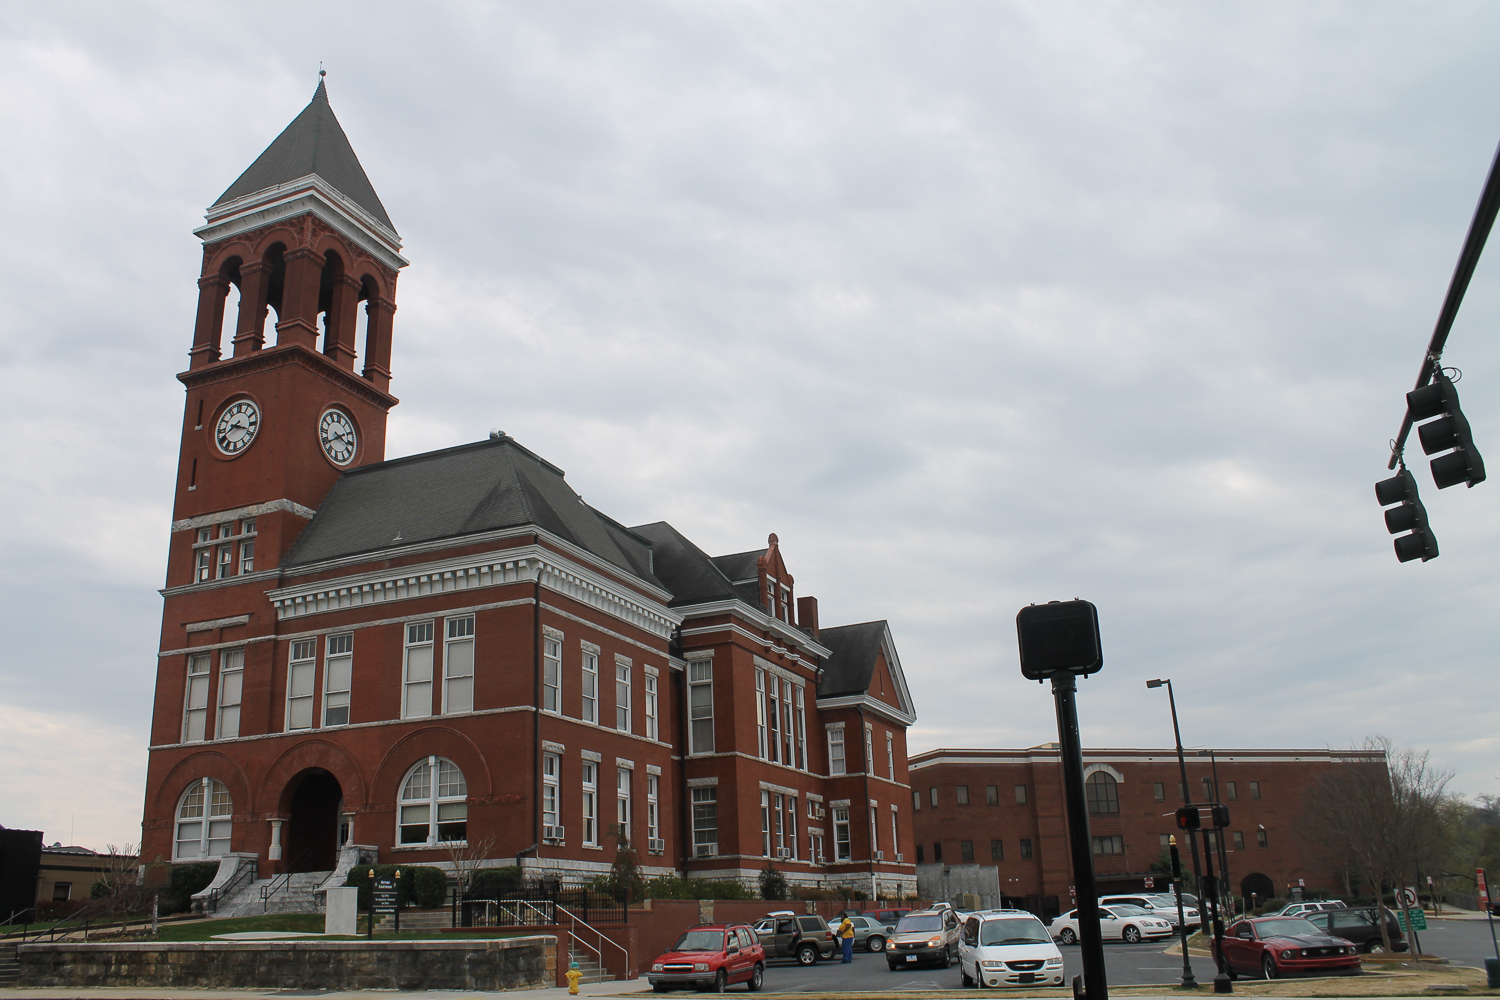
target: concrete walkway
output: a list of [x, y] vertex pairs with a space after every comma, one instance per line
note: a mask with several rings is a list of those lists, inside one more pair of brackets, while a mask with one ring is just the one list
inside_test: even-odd
[[[560, 1000], [569, 996], [566, 988], [533, 989], [497, 992], [467, 991], [397, 991], [393, 990], [339, 991], [216, 990], [196, 988], [167, 989], [127, 988], [52, 988], [18, 989], [0, 989], [0, 1000], [198, 1000], [205, 997], [214, 1000], [264, 1000], [277, 997], [295, 998], [314, 997], [320, 1000], [392, 1000], [393, 995], [403, 1000], [454, 1000], [458, 998], [494, 997], [509, 1000]], [[580, 995], [592, 997], [627, 995], [652, 991], [645, 978], [632, 981], [618, 981], [580, 985]]]

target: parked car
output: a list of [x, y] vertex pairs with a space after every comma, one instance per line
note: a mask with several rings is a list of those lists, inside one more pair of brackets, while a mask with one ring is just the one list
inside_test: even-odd
[[[1377, 953], [1384, 950], [1376, 909], [1372, 907], [1343, 908], [1305, 913], [1301, 916], [1316, 926], [1322, 932], [1354, 943], [1367, 953]], [[1386, 916], [1387, 927], [1393, 951], [1402, 952], [1409, 950], [1409, 944], [1405, 939], [1397, 919], [1393, 913], [1387, 911]]]
[[1041, 984], [1060, 986], [1063, 982], [1063, 959], [1048, 930], [1034, 914], [1020, 910], [990, 910], [970, 915], [963, 923], [960, 934], [959, 959], [962, 982], [965, 987], [996, 987]]
[[816, 915], [797, 914], [792, 911], [775, 911], [756, 923], [753, 929], [765, 951], [767, 959], [794, 958], [799, 965], [812, 965], [822, 958], [830, 958], [837, 947], [834, 936], [822, 918]]
[[[854, 943], [855, 948], [864, 948], [871, 953], [884, 951], [889, 934], [885, 925], [868, 915], [848, 916], [855, 932]], [[844, 918], [836, 918], [827, 923], [827, 928], [837, 936], [837, 932]]]
[[908, 906], [903, 908], [885, 909], [874, 911], [865, 911], [863, 915], [877, 920], [885, 926], [888, 932], [892, 932], [902, 916], [913, 911]]
[[[1155, 916], [1165, 919], [1177, 929], [1177, 908], [1175, 896], [1147, 895], [1111, 895], [1098, 898], [1101, 905], [1116, 905], [1121, 904], [1137, 906], [1151, 912]], [[1184, 918], [1190, 921], [1196, 921], [1199, 916], [1199, 910], [1184, 904]]]
[[[1172, 921], [1176, 927], [1177, 915], [1177, 897], [1169, 893], [1150, 896], [1159, 914]], [[1199, 921], [1201, 913], [1199, 907], [1183, 899], [1183, 917], [1191, 924]]]
[[889, 968], [893, 971], [900, 967], [915, 966], [931, 961], [946, 969], [958, 954], [958, 919], [950, 906], [940, 910], [936, 909], [910, 912], [901, 918], [888, 944], [886, 954]]
[[[1099, 907], [1099, 923], [1103, 940], [1119, 940], [1129, 943], [1137, 943], [1145, 939], [1166, 937], [1174, 933], [1171, 922], [1152, 915], [1151, 911], [1128, 904], [1113, 904]], [[1055, 917], [1049, 926], [1051, 935], [1062, 943], [1070, 945], [1079, 941], [1078, 913], [1076, 909]]]
[[696, 925], [684, 932], [673, 946], [652, 963], [646, 978], [657, 993], [676, 988], [687, 988], [699, 991], [722, 992], [730, 985], [742, 982], [752, 991], [758, 991], [764, 983], [765, 952], [751, 927], [745, 924], [720, 923]]
[[1240, 920], [1227, 928], [1223, 942], [1223, 955], [1230, 978], [1237, 978], [1240, 974], [1260, 975], [1269, 980], [1293, 974], [1310, 972], [1359, 974], [1358, 948], [1347, 941], [1327, 934], [1307, 919], [1300, 917], [1269, 916]]
[[1346, 904], [1339, 900], [1328, 900], [1324, 901], [1305, 901], [1289, 903], [1276, 913], [1270, 915], [1281, 916], [1292, 916], [1327, 910], [1346, 908]]

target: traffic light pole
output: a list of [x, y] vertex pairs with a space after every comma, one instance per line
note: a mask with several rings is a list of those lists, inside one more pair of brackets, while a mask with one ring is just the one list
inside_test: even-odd
[[1177, 897], [1178, 924], [1181, 941], [1183, 972], [1181, 986], [1189, 989], [1196, 988], [1197, 984], [1191, 965], [1188, 947], [1189, 932], [1186, 926], [1182, 896], [1180, 854], [1176, 841], [1176, 836], [1169, 837], [1174, 891]]
[[1108, 1000], [1105, 960], [1101, 930], [1083, 771], [1081, 739], [1076, 710], [1076, 677], [1069, 672], [1051, 676], [1057, 718], [1072, 862], [1078, 898], [1077, 917], [1083, 972], [1083, 992], [1074, 984], [1074, 997], [1084, 996], [1089, 1000]]
[[[1232, 993], [1232, 983], [1228, 975], [1223, 952], [1223, 938], [1224, 924], [1221, 916], [1218, 886], [1213, 867], [1213, 851], [1205, 838], [1204, 853], [1205, 875], [1204, 896], [1212, 910], [1212, 920], [1213, 936], [1212, 949], [1217, 969], [1217, 973], [1214, 980], [1214, 993]], [[1222, 829], [1215, 827], [1215, 839], [1222, 837]]]

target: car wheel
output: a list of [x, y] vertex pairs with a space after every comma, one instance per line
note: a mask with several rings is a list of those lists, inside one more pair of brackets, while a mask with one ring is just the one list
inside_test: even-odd
[[1067, 945], [1071, 945], [1077, 943], [1077, 933], [1071, 928], [1064, 927], [1060, 932], [1058, 936], [1061, 943]]
[[796, 956], [798, 964], [805, 966], [809, 966], [815, 964], [819, 958], [819, 953], [816, 946], [810, 945], [799, 948]]
[[945, 947], [941, 953], [939, 960], [939, 968], [946, 969], [952, 966], [952, 957], [947, 949]]
[[1378, 938], [1374, 938], [1367, 942], [1364, 951], [1369, 954], [1381, 954], [1385, 953], [1385, 949], [1382, 940]]
[[1262, 961], [1262, 969], [1263, 975], [1266, 980], [1273, 980], [1278, 978], [1278, 971], [1274, 961], [1269, 955], [1265, 955]]
[[894, 972], [900, 967], [897, 963], [892, 962], [888, 961], [888, 967], [889, 971]]
[[960, 966], [961, 978], [961, 983], [964, 988], [971, 988], [976, 985], [973, 977], [971, 977], [966, 968]]
[[757, 963], [750, 979], [747, 983], [747, 989], [753, 993], [762, 989], [764, 977], [764, 965], [761, 963]]
[[715, 993], [722, 993], [726, 992], [728, 983], [726, 971], [721, 969], [716, 975], [708, 991]]
[[878, 953], [883, 951], [885, 947], [885, 939], [877, 934], [868, 938], [866, 942], [867, 951], [874, 953]]
[[1127, 925], [1122, 932], [1122, 938], [1125, 943], [1133, 944], [1141, 942], [1142, 937], [1140, 930], [1133, 925]]

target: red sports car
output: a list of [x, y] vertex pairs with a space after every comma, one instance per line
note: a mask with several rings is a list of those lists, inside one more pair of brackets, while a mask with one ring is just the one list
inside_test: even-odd
[[1361, 966], [1357, 947], [1346, 940], [1328, 935], [1304, 918], [1270, 916], [1240, 920], [1224, 931], [1223, 950], [1231, 979], [1241, 974], [1262, 975], [1268, 980], [1299, 973], [1328, 974], [1359, 974]]
[[699, 924], [684, 932], [675, 944], [652, 963], [647, 978], [656, 992], [665, 992], [673, 988], [684, 988], [723, 993], [729, 985], [744, 982], [748, 990], [757, 991], [762, 988], [765, 965], [765, 952], [757, 936], [748, 925], [740, 923]]

